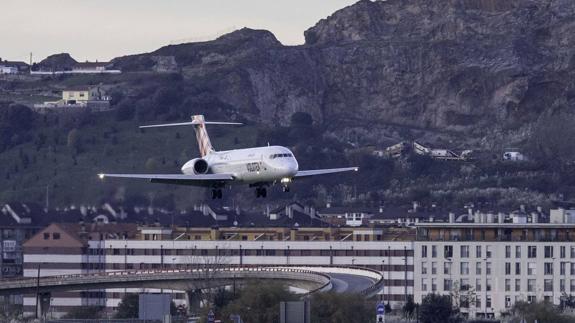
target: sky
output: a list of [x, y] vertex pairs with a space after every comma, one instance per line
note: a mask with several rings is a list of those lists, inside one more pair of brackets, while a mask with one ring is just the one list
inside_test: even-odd
[[1, 0], [0, 39], [0, 58], [10, 60], [29, 61], [29, 55], [33, 52], [33, 61], [37, 62], [52, 54], [67, 52], [78, 61], [107, 61], [118, 56], [152, 51], [165, 45], [178, 43], [210, 40], [220, 35], [245, 27], [270, 30], [283, 45], [296, 45], [304, 43], [303, 32], [321, 19], [325, 18], [337, 10], [356, 2], [358, 0]]

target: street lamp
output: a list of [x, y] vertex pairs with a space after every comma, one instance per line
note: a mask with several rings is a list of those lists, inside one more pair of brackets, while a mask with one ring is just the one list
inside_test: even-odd
[[381, 271], [383, 279], [384, 279], [384, 283], [382, 293], [380, 297], [380, 301], [383, 301], [383, 297], [385, 293], [385, 290], [387, 283], [384, 278], [384, 269], [385, 259], [382, 259]]

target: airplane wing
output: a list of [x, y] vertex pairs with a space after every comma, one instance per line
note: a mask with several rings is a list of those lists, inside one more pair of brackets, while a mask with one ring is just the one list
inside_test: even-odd
[[196, 175], [174, 174], [99, 174], [100, 179], [103, 179], [107, 177], [123, 178], [146, 179], [153, 183], [159, 183], [183, 185], [200, 186], [209, 186], [215, 183], [220, 183], [234, 180], [234, 176], [231, 174], [202, 174]]
[[353, 171], [357, 171], [360, 169], [357, 167], [348, 167], [346, 168], [322, 169], [316, 170], [309, 170], [299, 171], [295, 174], [294, 178], [307, 177], [312, 176], [329, 174], [343, 172]]

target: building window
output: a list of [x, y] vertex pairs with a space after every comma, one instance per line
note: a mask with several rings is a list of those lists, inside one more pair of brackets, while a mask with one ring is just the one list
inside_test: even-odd
[[[570, 275], [575, 275], [575, 262], [571, 263], [570, 264]], [[575, 289], [570, 290], [573, 292], [575, 292]]]
[[471, 286], [470, 287], [469, 280], [466, 278], [462, 278], [460, 281], [460, 290], [462, 291], [466, 291], [470, 290]]
[[566, 288], [565, 279], [560, 279], [560, 292], [564, 293], [566, 292]]
[[487, 245], [486, 248], [486, 258], [491, 258], [492, 256], [492, 249], [490, 245]]
[[553, 275], [553, 263], [544, 263], [544, 274], [547, 275]]
[[505, 246], [505, 258], [511, 258], [511, 246]]
[[575, 247], [570, 247], [570, 258], [575, 259]]
[[60, 233], [56, 232], [55, 231], [52, 235], [53, 239], [55, 240], [59, 240], [60, 238]]
[[532, 295], [528, 295], [527, 297], [527, 301], [528, 303], [532, 303], [536, 302], [536, 296]]
[[488, 262], [486, 264], [486, 273], [487, 275], [491, 275], [491, 264], [492, 263]]
[[505, 296], [505, 306], [506, 308], [510, 308], [511, 306], [511, 297], [509, 296]]
[[521, 246], [516, 246], [515, 249], [515, 257], [517, 258], [521, 258]]
[[436, 275], [437, 273], [437, 264], [436, 262], [432, 262], [431, 265], [431, 273], [432, 275]]
[[527, 284], [528, 282], [527, 287], [528, 287], [527, 290], [529, 292], [535, 292], [535, 286], [536, 280], [534, 279], [528, 279]]
[[469, 246], [460, 246], [460, 252], [461, 258], [468, 258], [469, 256]]
[[450, 262], [445, 262], [444, 265], [444, 274], [447, 275], [451, 275], [451, 271], [452, 263]]
[[426, 278], [422, 278], [422, 291], [427, 291], [427, 280]]
[[560, 275], [566, 275], [566, 264], [565, 262], [561, 262], [560, 265]]
[[480, 245], [479, 245], [477, 246], [476, 247], [476, 258], [481, 258], [482, 256], [482, 249]]
[[505, 275], [511, 275], [511, 263], [507, 262], [505, 264]]
[[476, 280], [476, 288], [475, 288], [477, 292], [481, 291], [481, 280], [482, 279], [478, 278]]
[[492, 304], [492, 300], [490, 295], [487, 295], [486, 298], [486, 306], [487, 308], [491, 308]]
[[528, 246], [528, 258], [536, 258], [537, 256], [537, 246]]
[[516, 262], [515, 265], [515, 275], [521, 275], [521, 264], [518, 262]]
[[511, 280], [509, 279], [505, 279], [505, 291], [507, 292], [511, 291]]
[[50, 236], [50, 234], [48, 233], [43, 233], [43, 236], [44, 240], [49, 240]]
[[521, 290], [521, 280], [519, 279], [515, 279], [515, 290], [516, 292], [520, 292]]
[[536, 275], [536, 263], [530, 262], [528, 264], [528, 275]]
[[421, 256], [422, 258], [426, 258], [427, 256], [427, 246], [422, 246], [421, 251]]
[[551, 279], [545, 279], [544, 282], [544, 290], [545, 292], [549, 292], [553, 291], [553, 280]]
[[553, 256], [553, 246], [545, 246], [544, 249], [544, 257], [547, 258], [552, 258]]
[[463, 275], [469, 275], [469, 263], [467, 262], [461, 262], [460, 265], [460, 274]]
[[444, 257], [447, 258], [452, 258], [453, 256], [453, 246], [446, 245], [445, 247], [444, 245]]
[[487, 279], [486, 280], [486, 291], [491, 291], [492, 287], [492, 282], [490, 278], [489, 278]]
[[476, 262], [476, 275], [481, 275], [482, 270], [481, 267], [481, 262]]
[[432, 248], [432, 258], [436, 258], [437, 256], [437, 246], [433, 245]]
[[422, 274], [427, 274], [427, 264], [426, 262], [422, 262], [421, 271]]
[[444, 279], [444, 291], [451, 291], [452, 287], [452, 281], [449, 279]]
[[432, 290], [433, 292], [437, 291], [437, 282], [436, 278], [432, 278], [431, 282], [432, 284]]
[[481, 297], [476, 297], [476, 301], [475, 304], [476, 308], [481, 308]]
[[566, 258], [566, 247], [564, 246], [560, 246], [560, 258]]
[[575, 292], [575, 279], [571, 279], [570, 282], [570, 292], [573, 293]]

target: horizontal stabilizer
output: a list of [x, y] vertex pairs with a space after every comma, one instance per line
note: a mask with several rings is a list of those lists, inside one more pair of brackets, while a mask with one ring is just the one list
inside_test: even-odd
[[[146, 128], [166, 127], [179, 126], [198, 125], [201, 123], [200, 122], [193, 120], [195, 121], [179, 123], [164, 124], [160, 124], [150, 125], [140, 126], [141, 129]], [[203, 122], [203, 124], [207, 124], [226, 125], [243, 125], [242, 123], [228, 122]]]

